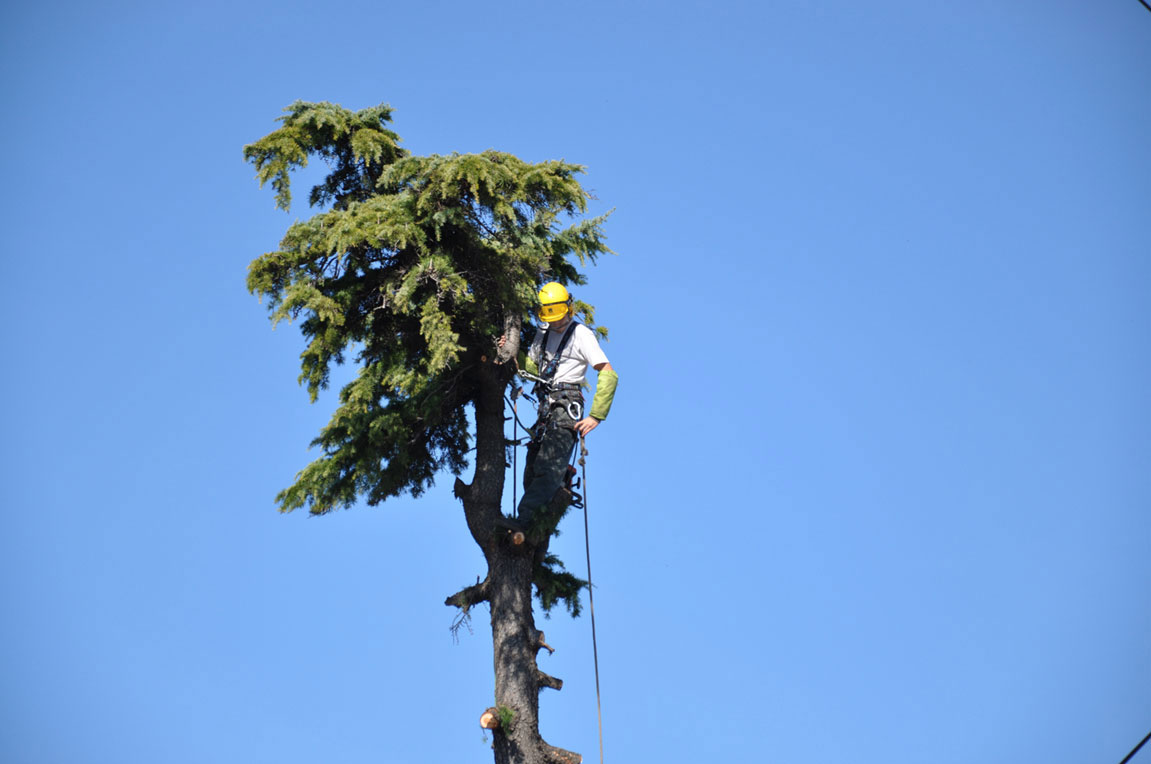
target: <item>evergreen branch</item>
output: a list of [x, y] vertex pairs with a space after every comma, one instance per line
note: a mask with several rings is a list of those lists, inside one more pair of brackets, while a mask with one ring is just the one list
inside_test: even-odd
[[561, 561], [553, 555], [546, 555], [545, 559], [536, 566], [533, 576], [533, 582], [536, 588], [536, 595], [545, 614], [549, 614], [556, 604], [562, 602], [572, 617], [578, 617], [583, 609], [579, 595], [581, 590], [587, 586], [587, 582], [566, 571]]

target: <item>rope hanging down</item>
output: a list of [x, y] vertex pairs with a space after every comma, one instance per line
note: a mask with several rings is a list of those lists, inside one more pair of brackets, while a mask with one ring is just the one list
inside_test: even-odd
[[580, 456], [579, 461], [582, 471], [582, 482], [584, 511], [585, 539], [585, 547], [587, 560], [589, 609], [591, 621], [596, 692], [597, 698], [597, 711], [599, 738], [600, 763], [603, 764], [602, 708], [598, 664], [598, 646], [597, 648], [594, 602], [590, 555], [590, 539], [588, 527], [588, 491], [586, 473], [586, 457], [588, 453], [584, 436], [580, 435]]
[[519, 477], [517, 453], [518, 438], [518, 426], [519, 424], [517, 407], [520, 388], [516, 388], [512, 395], [513, 427], [513, 443], [512, 447], [513, 463], [512, 481], [513, 483], [513, 491], [512, 514], [514, 515], [518, 506], [518, 483]]

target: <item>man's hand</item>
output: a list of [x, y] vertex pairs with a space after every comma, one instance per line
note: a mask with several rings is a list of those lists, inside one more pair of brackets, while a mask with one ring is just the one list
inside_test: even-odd
[[575, 423], [574, 428], [581, 437], [585, 436], [597, 427], [600, 420], [588, 416]]

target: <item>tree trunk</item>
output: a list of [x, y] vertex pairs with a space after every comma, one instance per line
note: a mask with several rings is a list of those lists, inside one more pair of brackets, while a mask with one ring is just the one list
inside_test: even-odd
[[482, 601], [490, 603], [494, 656], [496, 708], [502, 720], [493, 731], [495, 764], [577, 764], [583, 759], [579, 754], [551, 746], [540, 737], [538, 720], [539, 694], [544, 687], [561, 688], [562, 682], [539, 671], [535, 655], [545, 647], [542, 633], [536, 629], [533, 615], [532, 586], [535, 561], [539, 551], [546, 548], [551, 533], [540, 539], [529, 535], [524, 544], [512, 545], [507, 530], [499, 525], [502, 514], [500, 507], [506, 469], [503, 394], [513, 372], [509, 365], [495, 362], [513, 357], [518, 348], [518, 325], [497, 358], [480, 364], [478, 393], [475, 402], [476, 432], [476, 472], [471, 486], [456, 481], [456, 495], [462, 499], [469, 528], [488, 561], [487, 579], [448, 598], [447, 603], [465, 610]]

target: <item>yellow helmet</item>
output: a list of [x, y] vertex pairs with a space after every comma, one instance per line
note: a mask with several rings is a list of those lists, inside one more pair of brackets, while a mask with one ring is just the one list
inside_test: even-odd
[[540, 307], [538, 311], [538, 318], [542, 321], [549, 323], [560, 321], [566, 316], [572, 313], [571, 305], [572, 299], [565, 287], [557, 282], [550, 282], [543, 286], [539, 293]]

